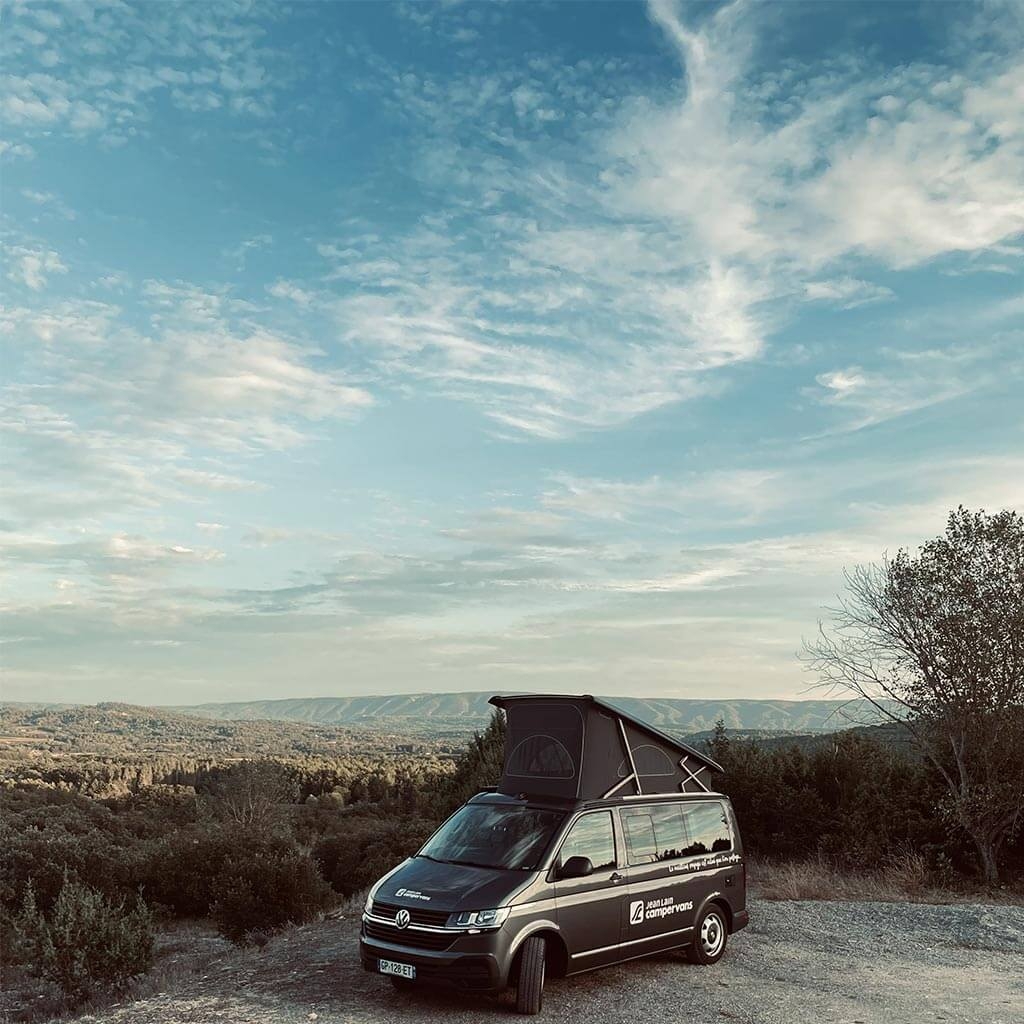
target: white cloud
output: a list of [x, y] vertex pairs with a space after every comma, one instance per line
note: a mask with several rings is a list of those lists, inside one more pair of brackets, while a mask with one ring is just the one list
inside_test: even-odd
[[283, 280], [279, 280], [267, 287], [267, 292], [273, 297], [291, 300], [301, 307], [308, 308], [315, 298], [314, 293], [301, 287], [293, 282]]
[[867, 383], [867, 379], [859, 368], [854, 367], [844, 370], [838, 370], [818, 375], [816, 379], [821, 386], [841, 396], [863, 388]]
[[270, 333], [248, 319], [248, 307], [229, 296], [180, 285], [150, 282], [143, 291], [153, 329], [140, 331], [138, 315], [129, 319], [118, 305], [86, 300], [55, 302], [46, 313], [19, 306], [0, 311], [0, 329], [20, 370], [0, 396], [6, 521], [34, 527], [120, 514], [139, 515], [147, 510], [208, 502], [212, 495], [259, 490], [263, 485], [253, 462], [264, 450], [294, 447], [308, 440], [317, 423], [355, 416], [374, 401], [367, 390], [324, 362], [321, 354], [291, 337]]
[[12, 128], [28, 137], [56, 131], [79, 138], [97, 136], [113, 146], [149, 129], [157, 103], [165, 101], [193, 114], [221, 109], [239, 117], [265, 117], [272, 109], [278, 81], [271, 68], [280, 67], [283, 55], [272, 45], [262, 21], [276, 17], [272, 10], [248, 12], [236, 7], [196, 6], [185, 18], [172, 8], [155, 5], [111, 7], [86, 4], [68, 5], [52, 21], [45, 18], [46, 11], [34, 4], [13, 6], [5, 22], [4, 63], [9, 72], [0, 78], [0, 113]]
[[817, 388], [810, 388], [805, 392], [817, 402], [836, 410], [841, 419], [825, 433], [841, 432], [861, 429], [967, 395], [999, 380], [1005, 381], [1024, 375], [1024, 368], [1013, 356], [1015, 341], [1010, 339], [1003, 343], [953, 345], [948, 347], [915, 351], [883, 350], [877, 367], [870, 370], [857, 365], [820, 373], [816, 378]]
[[6, 311], [2, 322], [14, 337], [33, 335], [51, 346], [46, 368], [55, 385], [77, 400], [101, 404], [110, 420], [123, 423], [128, 429], [201, 440], [217, 447], [285, 447], [302, 440], [301, 423], [353, 415], [373, 404], [372, 394], [335, 369], [315, 366], [322, 354], [290, 338], [272, 333], [244, 318], [245, 309], [226, 296], [187, 286], [148, 281], [144, 290], [153, 310], [154, 331], [144, 334], [128, 324], [119, 307], [99, 302], [64, 302], [51, 313], [38, 314], [23, 308]]
[[867, 304], [892, 299], [895, 295], [890, 288], [849, 277], [806, 282], [804, 293], [809, 301], [825, 301], [835, 303], [845, 309], [850, 309]]
[[22, 246], [7, 246], [6, 251], [10, 264], [7, 274], [8, 278], [24, 285], [34, 291], [41, 291], [46, 285], [50, 275], [67, 273], [68, 269], [57, 252], [45, 249], [35, 249]]
[[828, 303], [849, 309], [894, 298], [893, 288], [872, 278], [944, 255], [995, 250], [1024, 228], [1024, 137], [1007, 94], [1019, 90], [1020, 61], [988, 53], [957, 77], [929, 64], [889, 72], [861, 61], [778, 68], [763, 64], [758, 35], [768, 19], [762, 8], [726, 5], [698, 20], [698, 11], [660, 0], [650, 13], [680, 54], [685, 83], [671, 98], [615, 100], [575, 139], [574, 162], [551, 157], [552, 143], [517, 135], [500, 158], [460, 127], [500, 121], [503, 102], [521, 122], [571, 88], [574, 96], [585, 92], [565, 69], [440, 81], [393, 77], [406, 111], [453, 136], [428, 148], [418, 169], [432, 186], [443, 182], [456, 199], [435, 221], [402, 238], [351, 237], [318, 246], [343, 294], [331, 304], [344, 340], [368, 357], [385, 377], [424, 386], [475, 405], [508, 431], [553, 439], [616, 425], [678, 401], [713, 393], [729, 380], [728, 368], [760, 359], [798, 303]]
[[87, 535], [75, 540], [56, 540], [45, 536], [10, 533], [0, 535], [0, 552], [7, 561], [52, 566], [81, 566], [89, 573], [103, 576], [126, 574], [142, 574], [180, 563], [217, 561], [223, 558], [223, 552], [209, 548], [196, 549], [180, 544], [162, 542], [121, 532], [108, 536]]
[[684, 478], [649, 477], [638, 481], [581, 478], [566, 474], [555, 474], [552, 478], [553, 488], [544, 492], [542, 501], [546, 507], [592, 518], [623, 521], [648, 516], [653, 511], [672, 514], [678, 525], [695, 521], [709, 522], [726, 518], [732, 523], [743, 523], [759, 517], [769, 510], [781, 507], [792, 498], [792, 482], [783, 478], [778, 469], [726, 469], [688, 475]]
[[[820, 72], [812, 66], [800, 92], [780, 93], [778, 80], [757, 71], [750, 59], [752, 36], [762, 18], [758, 9], [735, 3], [719, 9], [698, 31], [684, 24], [694, 11], [661, 0], [651, 6], [652, 15], [679, 47], [687, 74], [687, 93], [681, 101], [659, 107], [641, 106], [623, 118], [613, 152], [623, 165], [611, 177], [616, 205], [674, 219], [696, 238], [703, 251], [735, 259], [766, 261], [778, 273], [809, 273], [853, 255], [867, 255], [895, 268], [908, 267], [949, 252], [972, 252], [993, 247], [1024, 231], [1024, 128], [1020, 114], [1024, 65], [1016, 54], [998, 61], [987, 53], [967, 72], [952, 76], [947, 68], [924, 66], [871, 74], [863, 65]], [[780, 101], [764, 101], [773, 89]]]

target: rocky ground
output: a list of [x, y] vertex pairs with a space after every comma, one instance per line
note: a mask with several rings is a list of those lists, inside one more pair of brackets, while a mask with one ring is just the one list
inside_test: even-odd
[[[1024, 908], [1003, 906], [804, 902], [755, 902], [750, 928], [733, 937], [725, 958], [714, 968], [693, 967], [676, 955], [665, 955], [573, 978], [548, 982], [541, 1021], [587, 1024], [736, 1021], [748, 1024], [909, 1024], [943, 1021], [959, 1024], [1020, 1024], [1024, 1019]], [[356, 920], [321, 922], [280, 935], [261, 950], [227, 950], [215, 943], [200, 971], [177, 979], [156, 995], [82, 1019], [106, 1024], [297, 1024], [302, 1021], [323, 1024], [425, 1024], [516, 1019], [510, 1002], [457, 996], [428, 990], [397, 994], [386, 980], [363, 972], [358, 965]]]

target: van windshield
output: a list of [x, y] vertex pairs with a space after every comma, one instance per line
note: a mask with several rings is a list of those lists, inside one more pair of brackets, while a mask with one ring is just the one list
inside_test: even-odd
[[462, 807], [445, 823], [417, 854], [441, 862], [504, 869], [535, 869], [564, 817], [563, 812], [526, 807], [509, 807], [470, 804]]

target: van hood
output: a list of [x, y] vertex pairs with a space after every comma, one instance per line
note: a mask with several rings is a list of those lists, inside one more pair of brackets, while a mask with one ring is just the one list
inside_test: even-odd
[[534, 871], [497, 868], [487, 868], [438, 862], [422, 857], [412, 857], [402, 864], [381, 883], [374, 894], [375, 900], [408, 907], [451, 912], [488, 909], [502, 906], [533, 877]]

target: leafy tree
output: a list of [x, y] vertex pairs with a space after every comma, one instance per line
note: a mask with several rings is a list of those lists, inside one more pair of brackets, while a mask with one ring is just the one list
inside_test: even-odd
[[213, 787], [211, 806], [215, 813], [237, 826], [255, 829], [266, 829], [279, 823], [282, 806], [294, 802], [299, 794], [293, 773], [285, 766], [275, 761], [244, 761], [228, 769]]
[[832, 621], [805, 649], [805, 658], [824, 684], [868, 701], [884, 716], [900, 724], [944, 781], [948, 816], [972, 839], [987, 883], [998, 883], [1001, 852], [1024, 818], [1024, 600], [1024, 519], [1012, 510], [989, 515], [960, 508], [950, 514], [945, 533], [923, 545], [915, 556], [902, 549], [879, 566], [862, 566], [846, 574], [847, 595], [832, 612]]

